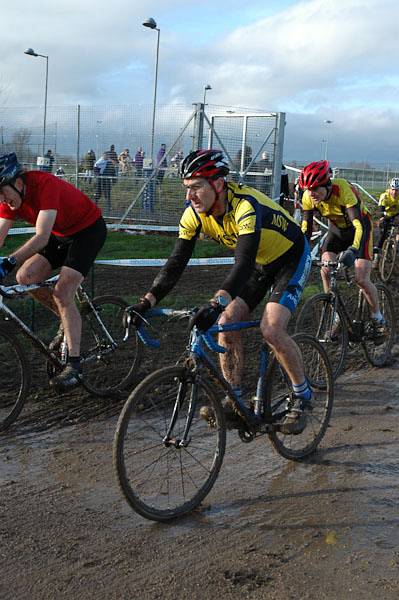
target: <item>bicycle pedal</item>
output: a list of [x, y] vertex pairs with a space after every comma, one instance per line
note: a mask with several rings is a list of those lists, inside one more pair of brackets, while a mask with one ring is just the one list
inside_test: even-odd
[[253, 441], [255, 438], [254, 434], [245, 429], [238, 429], [238, 434], [241, 441], [245, 443], [249, 443]]

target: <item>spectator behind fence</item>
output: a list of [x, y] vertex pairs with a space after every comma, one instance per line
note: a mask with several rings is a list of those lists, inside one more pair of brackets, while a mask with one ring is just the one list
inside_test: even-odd
[[289, 181], [288, 172], [284, 164], [281, 168], [280, 189], [280, 198], [279, 202], [281, 206], [287, 210], [291, 214], [293, 214], [293, 203], [289, 200], [290, 196]]
[[158, 169], [157, 176], [157, 180], [160, 184], [162, 182], [164, 177], [165, 171], [167, 167], [166, 148], [166, 144], [161, 144], [160, 148], [158, 151], [156, 159], [156, 166]]
[[56, 171], [55, 174], [57, 177], [64, 178], [65, 174], [65, 173], [64, 169], [60, 166], [59, 166]]
[[95, 204], [98, 204], [102, 195], [104, 196], [107, 215], [109, 215], [111, 211], [111, 195], [112, 183], [115, 176], [115, 168], [112, 160], [108, 159], [108, 150], [102, 154], [100, 159], [95, 162], [94, 171], [97, 176], [96, 187], [94, 197]]
[[142, 147], [139, 147], [136, 152], [135, 156], [134, 161], [136, 176], [141, 178], [143, 175], [143, 165], [145, 154]]
[[118, 156], [115, 150], [115, 145], [111, 144], [110, 149], [106, 151], [106, 157], [114, 163], [114, 166], [118, 161]]
[[85, 183], [86, 181], [90, 184], [92, 179], [94, 175], [94, 165], [96, 161], [96, 157], [95, 153], [91, 148], [85, 155], [83, 159], [84, 179]]
[[272, 162], [269, 157], [268, 152], [264, 151], [261, 156], [261, 160], [255, 163], [254, 171], [258, 172], [262, 175], [256, 175], [256, 183], [255, 187], [264, 193], [269, 194], [271, 193], [271, 188]]
[[47, 164], [42, 165], [40, 170], [43, 171], [52, 173], [55, 159], [54, 155], [52, 153], [51, 149], [48, 149], [44, 157], [46, 160]]
[[114, 178], [112, 179], [112, 183], [116, 183], [116, 177], [118, 174], [118, 156], [115, 150], [115, 146], [111, 143], [110, 149], [106, 151], [106, 158], [111, 161], [114, 168]]
[[171, 164], [176, 165], [178, 168], [184, 157], [184, 154], [182, 149], [181, 149], [172, 157], [171, 162]]
[[129, 149], [124, 149], [120, 154], [118, 158], [119, 172], [121, 176], [130, 176], [132, 169], [133, 164], [133, 160], [131, 156], [130, 157]]

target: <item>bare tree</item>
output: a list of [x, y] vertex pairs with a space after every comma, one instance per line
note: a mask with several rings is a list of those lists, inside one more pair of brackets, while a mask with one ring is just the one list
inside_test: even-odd
[[20, 162], [26, 162], [28, 163], [34, 161], [34, 155], [30, 149], [31, 143], [31, 137], [32, 133], [30, 129], [26, 128], [21, 128], [12, 135], [11, 143], [7, 144], [8, 148], [8, 151], [12, 151], [16, 153], [18, 158]]

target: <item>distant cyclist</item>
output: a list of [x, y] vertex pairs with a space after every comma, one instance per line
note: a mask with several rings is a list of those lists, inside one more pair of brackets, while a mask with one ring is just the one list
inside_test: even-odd
[[66, 389], [79, 384], [81, 377], [80, 352], [81, 326], [81, 318], [74, 301], [75, 292], [87, 274], [106, 238], [106, 226], [99, 209], [90, 199], [75, 187], [57, 176], [42, 171], [25, 171], [18, 161], [14, 152], [0, 157], [0, 248], [17, 217], [35, 226], [35, 234], [9, 256], [0, 260], [0, 281], [17, 267], [16, 278], [19, 284], [32, 284], [41, 282], [48, 278], [53, 269], [61, 268], [59, 278], [52, 293], [49, 289], [40, 289], [33, 293], [36, 298], [59, 315], [61, 322], [61, 327], [51, 349], [56, 349], [57, 343], [61, 343], [64, 333], [67, 340], [69, 356], [67, 365], [62, 372], [51, 380], [52, 385], [60, 389]]
[[[327, 161], [321, 160], [309, 164], [302, 169], [299, 179], [299, 185], [304, 192], [302, 199], [303, 213], [302, 230], [310, 240], [312, 232], [313, 215], [316, 210], [320, 215], [328, 219], [329, 229], [322, 248], [322, 261], [338, 259], [347, 266], [354, 266], [356, 284], [361, 288], [370, 307], [371, 315], [371, 320], [367, 325], [370, 333], [379, 336], [386, 334], [385, 321], [380, 311], [377, 290], [370, 278], [372, 262], [372, 247], [373, 231], [371, 218], [357, 191], [347, 180], [331, 178], [331, 170]], [[322, 267], [321, 274], [325, 293], [329, 291], [329, 275], [328, 268]]]
[[390, 187], [381, 194], [379, 200], [379, 206], [380, 214], [383, 213], [379, 221], [380, 235], [379, 243], [375, 249], [375, 262], [378, 263], [378, 258], [384, 243], [388, 235], [389, 229], [399, 214], [399, 178], [396, 177], [391, 179]]
[[[306, 426], [306, 411], [310, 406], [311, 392], [305, 377], [300, 351], [287, 331], [288, 322], [300, 299], [310, 268], [311, 261], [308, 243], [294, 219], [276, 203], [256, 189], [226, 180], [229, 169], [222, 151], [210, 149], [191, 152], [182, 162], [181, 172], [187, 203], [179, 224], [179, 238], [171, 255], [140, 302], [128, 309], [134, 317], [135, 324], [139, 325], [147, 310], [162, 300], [176, 284], [191, 257], [196, 242], [201, 233], [230, 248], [235, 254], [234, 265], [210, 300], [194, 315], [193, 322], [201, 331], [206, 331], [220, 318], [219, 324], [247, 320], [250, 313], [263, 299], [272, 285], [273, 290], [264, 310], [261, 325], [262, 336], [274, 350], [278, 359], [286, 370], [291, 380], [296, 401], [282, 426], [283, 433], [300, 433]], [[237, 331], [221, 335], [221, 342], [230, 351], [221, 356], [221, 365], [224, 376], [231, 384], [240, 398], [241, 394], [241, 378], [244, 368], [244, 359], [241, 338]], [[228, 413], [228, 401], [224, 406]]]

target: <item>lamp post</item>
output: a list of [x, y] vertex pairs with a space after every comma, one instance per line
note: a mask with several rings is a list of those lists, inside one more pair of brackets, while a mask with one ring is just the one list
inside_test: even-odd
[[154, 166], [154, 138], [155, 126], [156, 104], [157, 89], [158, 71], [159, 53], [160, 31], [155, 20], [151, 17], [143, 21], [142, 25], [149, 28], [157, 31], [157, 40], [156, 61], [155, 70], [154, 89], [153, 112], [152, 122], [151, 143], [151, 154], [152, 166]]
[[204, 86], [204, 90], [203, 103], [205, 107], [206, 99], [206, 94], [208, 90], [212, 90], [212, 89], [211, 85], [207, 84]]
[[325, 142], [324, 153], [324, 160], [327, 160], [328, 152], [329, 135], [329, 131], [330, 125], [334, 122], [331, 120], [327, 119], [323, 121], [326, 126], [326, 135], [324, 140], [323, 138], [323, 142]]
[[46, 130], [46, 125], [47, 103], [48, 77], [48, 56], [37, 53], [31, 48], [28, 48], [24, 53], [30, 56], [46, 58], [46, 68], [45, 87], [44, 110], [43, 133], [42, 153], [44, 157], [45, 152]]

